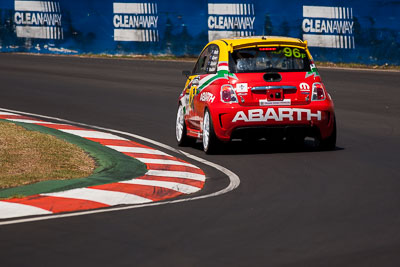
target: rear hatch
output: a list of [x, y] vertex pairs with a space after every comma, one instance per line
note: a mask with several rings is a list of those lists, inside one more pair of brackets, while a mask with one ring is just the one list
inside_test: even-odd
[[[310, 103], [312, 80], [314, 79], [307, 79], [311, 70], [311, 60], [307, 52], [304, 47], [297, 47], [292, 45], [270, 44], [257, 43], [259, 44], [249, 47], [234, 49], [229, 55], [229, 71], [233, 74], [230, 81], [235, 89], [240, 105], [247, 106], [305, 105]], [[309, 80], [309, 84], [305, 81]]]
[[236, 73], [237, 79], [232, 79], [231, 82], [237, 94], [240, 106], [255, 106], [298, 105], [305, 105], [310, 103], [311, 99], [311, 88], [312, 84], [305, 82], [306, 72], [286, 72], [278, 73], [275, 72], [271, 73]]

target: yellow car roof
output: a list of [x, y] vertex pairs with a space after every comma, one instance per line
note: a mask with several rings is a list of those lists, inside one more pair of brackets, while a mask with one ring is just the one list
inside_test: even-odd
[[221, 41], [227, 44], [234, 49], [238, 48], [254, 46], [266, 45], [266, 46], [275, 44], [289, 45], [307, 48], [307, 42], [297, 38], [288, 37], [274, 36], [250, 36], [248, 37], [238, 37], [219, 39], [214, 41]]

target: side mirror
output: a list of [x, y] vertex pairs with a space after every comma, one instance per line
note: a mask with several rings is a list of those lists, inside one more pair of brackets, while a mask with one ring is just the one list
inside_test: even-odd
[[185, 70], [183, 70], [182, 73], [182, 75], [186, 76], [187, 79], [191, 74], [191, 71]]

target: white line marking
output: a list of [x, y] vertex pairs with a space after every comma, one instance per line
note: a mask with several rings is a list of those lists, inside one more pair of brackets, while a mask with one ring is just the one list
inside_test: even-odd
[[59, 130], [70, 134], [71, 134], [86, 138], [93, 138], [106, 139], [125, 140], [129, 140], [112, 134], [96, 131], [84, 130], [75, 130], [65, 129], [61, 129]]
[[21, 223], [45, 220], [79, 216], [109, 212], [126, 210], [145, 207], [156, 206], [178, 203], [202, 199], [219, 196], [227, 193], [237, 188], [240, 184], [240, 178], [234, 173], [228, 169], [215, 163], [206, 160], [170, 146], [148, 138], [127, 132], [91, 125], [58, 118], [54, 117], [25, 112], [23, 112], [7, 109], [0, 108], [0, 110], [7, 112], [13, 112], [25, 115], [34, 116], [48, 119], [55, 120], [69, 124], [73, 124], [100, 130], [112, 132], [116, 134], [120, 134], [144, 141], [171, 151], [185, 156], [200, 163], [214, 168], [228, 176], [229, 180], [229, 185], [219, 191], [208, 194], [195, 197], [160, 202], [156, 202], [144, 204], [140, 204], [131, 206], [119, 207], [104, 209], [74, 212], [63, 214], [57, 214], [30, 218], [10, 220], [8, 221], [0, 222], [0, 225], [4, 225]]
[[120, 146], [108, 145], [106, 146], [117, 151], [122, 152], [136, 153], [149, 154], [160, 155], [171, 156], [159, 150], [147, 148], [139, 147], [134, 147]]
[[171, 160], [158, 159], [144, 158], [135, 158], [138, 160], [144, 162], [142, 163], [157, 164], [173, 165], [186, 166], [192, 167], [194, 168], [198, 168], [198, 167], [189, 163], [177, 161]]
[[190, 172], [172, 171], [154, 170], [150, 170], [145, 174], [147, 175], [156, 176], [167, 177], [182, 178], [196, 180], [201, 181], [205, 181], [205, 175]]
[[0, 215], [0, 219], [5, 219], [9, 218], [26, 216], [33, 215], [37, 215], [52, 214], [52, 212], [36, 207], [28, 205], [17, 203], [15, 203], [0, 201], [0, 208], [1, 212]]
[[139, 185], [154, 186], [166, 188], [180, 192], [186, 194], [190, 194], [198, 191], [202, 189], [200, 188], [180, 183], [165, 181], [150, 180], [136, 179], [131, 179], [133, 180], [123, 181], [118, 183], [127, 184], [134, 184]]
[[21, 115], [13, 113], [7, 112], [1, 112], [0, 110], [0, 115], [9, 115], [13, 116], [18, 115], [20, 116]]
[[42, 194], [40, 195], [47, 196], [59, 197], [68, 198], [79, 199], [93, 201], [105, 204], [111, 206], [121, 204], [138, 204], [151, 202], [152, 200], [145, 198], [132, 194], [103, 190], [87, 188], [77, 188], [79, 189], [74, 189], [61, 192], [53, 193]]
[[9, 118], [11, 119], [6, 119], [6, 120], [15, 122], [19, 122], [33, 124], [39, 124], [37, 123], [44, 124], [56, 124], [54, 123], [48, 122], [35, 120], [23, 119], [16, 119], [12, 118], [14, 119]]

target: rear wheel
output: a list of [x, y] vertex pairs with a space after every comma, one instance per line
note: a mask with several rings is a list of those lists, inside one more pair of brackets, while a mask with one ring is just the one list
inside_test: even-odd
[[206, 110], [204, 114], [203, 123], [203, 150], [204, 150], [206, 154], [213, 154], [217, 152], [220, 146], [220, 141], [216, 136], [214, 130], [213, 123], [210, 114], [208, 110]]
[[182, 105], [180, 104], [178, 108], [176, 122], [176, 136], [177, 142], [179, 146], [186, 146], [194, 144], [196, 141], [196, 139], [192, 138], [187, 135], [187, 130], [185, 121], [184, 116], [184, 110]]
[[334, 150], [336, 147], [337, 129], [336, 131], [336, 120], [334, 116], [333, 129], [333, 130], [330, 136], [324, 139], [320, 140], [319, 146], [319, 149], [324, 150]]

